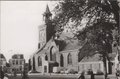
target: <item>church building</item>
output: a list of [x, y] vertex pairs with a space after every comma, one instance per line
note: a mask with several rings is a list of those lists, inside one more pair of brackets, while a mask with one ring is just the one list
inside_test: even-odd
[[[71, 43], [71, 41], [67, 41], [67, 45], [64, 45], [63, 41], [61, 40], [56, 40], [55, 37], [54, 32], [55, 34], [54, 27], [54, 26], [52, 22], [52, 14], [49, 9], [48, 5], [47, 4], [46, 10], [43, 15], [44, 22], [45, 22], [44, 24], [39, 26], [39, 37], [38, 50], [31, 56], [29, 60], [30, 70], [34, 72], [47, 73], [52, 73], [54, 69], [54, 67], [58, 67], [61, 71], [62, 70], [68, 69], [66, 70], [73, 69], [73, 70], [78, 72], [81, 71], [86, 71], [90, 69], [91, 69], [95, 72], [100, 71], [104, 71], [104, 68], [103, 63], [100, 59], [100, 55], [95, 53], [90, 57], [87, 57], [88, 54], [85, 52], [84, 51], [88, 50], [88, 47], [87, 49], [83, 48], [86, 46], [87, 47], [87, 44], [86, 42], [83, 42], [81, 45], [79, 40], [75, 40], [73, 39]], [[60, 49], [63, 48], [64, 46], [64, 49]]]

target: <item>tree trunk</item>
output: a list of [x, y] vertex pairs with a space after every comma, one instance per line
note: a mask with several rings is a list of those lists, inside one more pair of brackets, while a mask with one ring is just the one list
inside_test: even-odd
[[107, 72], [107, 67], [106, 58], [107, 57], [103, 56], [103, 60], [104, 68], [104, 75], [105, 79], [107, 79], [107, 75], [108, 77]]
[[[118, 44], [119, 48], [120, 48], [120, 20], [117, 22], [119, 22], [118, 25], [118, 33], [119, 37], [118, 40], [119, 38]], [[118, 3], [119, 7], [120, 8], [120, 1], [118, 0], [119, 4]], [[120, 54], [120, 49], [119, 49], [118, 52], [119, 56]], [[119, 10], [118, 14], [119, 12], [119, 18], [120, 16], [120, 10]]]

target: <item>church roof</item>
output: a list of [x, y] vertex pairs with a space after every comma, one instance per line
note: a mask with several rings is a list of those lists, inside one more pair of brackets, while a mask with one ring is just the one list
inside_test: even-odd
[[45, 54], [47, 50], [45, 49], [44, 49], [40, 51], [40, 54]]
[[43, 54], [43, 50], [45, 52], [47, 51], [44, 49], [46, 45], [46, 43], [42, 48], [37, 50], [36, 54], [39, 54], [37, 53], [42, 52]]
[[73, 40], [67, 40], [66, 42], [66, 46], [60, 51], [62, 52], [66, 52], [72, 50], [78, 50], [82, 48], [83, 44], [83, 43], [80, 42], [80, 41], [72, 39]]
[[72, 50], [79, 49], [82, 47], [81, 45], [75, 42], [69, 42], [66, 46], [62, 51]]
[[47, 51], [47, 49], [52, 41], [54, 40], [52, 39], [51, 39], [40, 49], [38, 49], [37, 53], [41, 52], [39, 53], [41, 54], [45, 54]]

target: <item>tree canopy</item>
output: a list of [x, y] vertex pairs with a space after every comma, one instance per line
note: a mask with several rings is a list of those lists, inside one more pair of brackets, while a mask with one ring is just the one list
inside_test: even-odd
[[82, 19], [84, 18], [88, 18], [88, 22], [86, 23], [89, 23], [85, 26], [89, 26], [93, 24], [93, 23], [102, 19], [105, 19], [107, 21], [111, 21], [112, 18], [114, 18], [118, 24], [119, 18], [119, 14], [118, 10], [119, 12], [119, 7], [117, 1], [118, 0], [64, 0], [60, 2], [59, 5], [58, 4], [55, 8], [56, 15], [54, 19], [59, 26], [61, 26], [61, 24], [65, 24], [71, 20], [75, 22], [76, 24], [80, 24]]
[[[55, 8], [56, 15], [55, 16], [53, 20], [53, 21], [56, 26], [57, 27], [56, 32], [60, 33], [65, 30], [64, 26], [65, 28], [68, 24], [70, 27], [69, 28], [74, 35], [76, 37], [80, 40], [84, 40], [87, 41], [84, 47], [81, 51], [87, 54], [88, 56], [87, 52], [91, 51], [93, 48], [93, 50], [98, 52], [103, 57], [102, 61], [103, 59], [105, 74], [105, 79], [107, 79], [107, 70], [106, 59], [110, 60], [108, 54], [112, 52], [112, 44], [114, 40], [114, 36], [112, 32], [114, 30], [120, 31], [119, 30], [119, 10], [118, 1], [116, 0], [62, 0], [64, 1], [60, 1], [58, 5]], [[73, 25], [69, 25], [69, 24], [73, 23], [71, 24]], [[117, 39], [119, 38], [118, 36]], [[118, 40], [117, 43], [119, 42]], [[80, 29], [81, 28], [83, 29]]]
[[[55, 8], [55, 12], [56, 14], [53, 20], [57, 28], [57, 32], [59, 32], [63, 31], [65, 26], [69, 23], [73, 23], [75, 25], [70, 26], [71, 30], [74, 31], [74, 36], [78, 38], [79, 40], [83, 40], [87, 39], [87, 40], [91, 46], [92, 46], [98, 51], [103, 54], [112, 52], [112, 47], [113, 37], [112, 30], [118, 28], [119, 26], [119, 8], [117, 0], [62, 0], [64, 1], [60, 1], [59, 3]], [[80, 29], [78, 28], [82, 28], [82, 30]], [[74, 28], [75, 30], [72, 29]], [[83, 25], [84, 24], [86, 25]]]

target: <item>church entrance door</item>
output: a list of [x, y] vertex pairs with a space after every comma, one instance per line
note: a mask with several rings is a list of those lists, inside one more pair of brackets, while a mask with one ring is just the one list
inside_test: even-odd
[[47, 66], [44, 66], [44, 73], [47, 73]]

